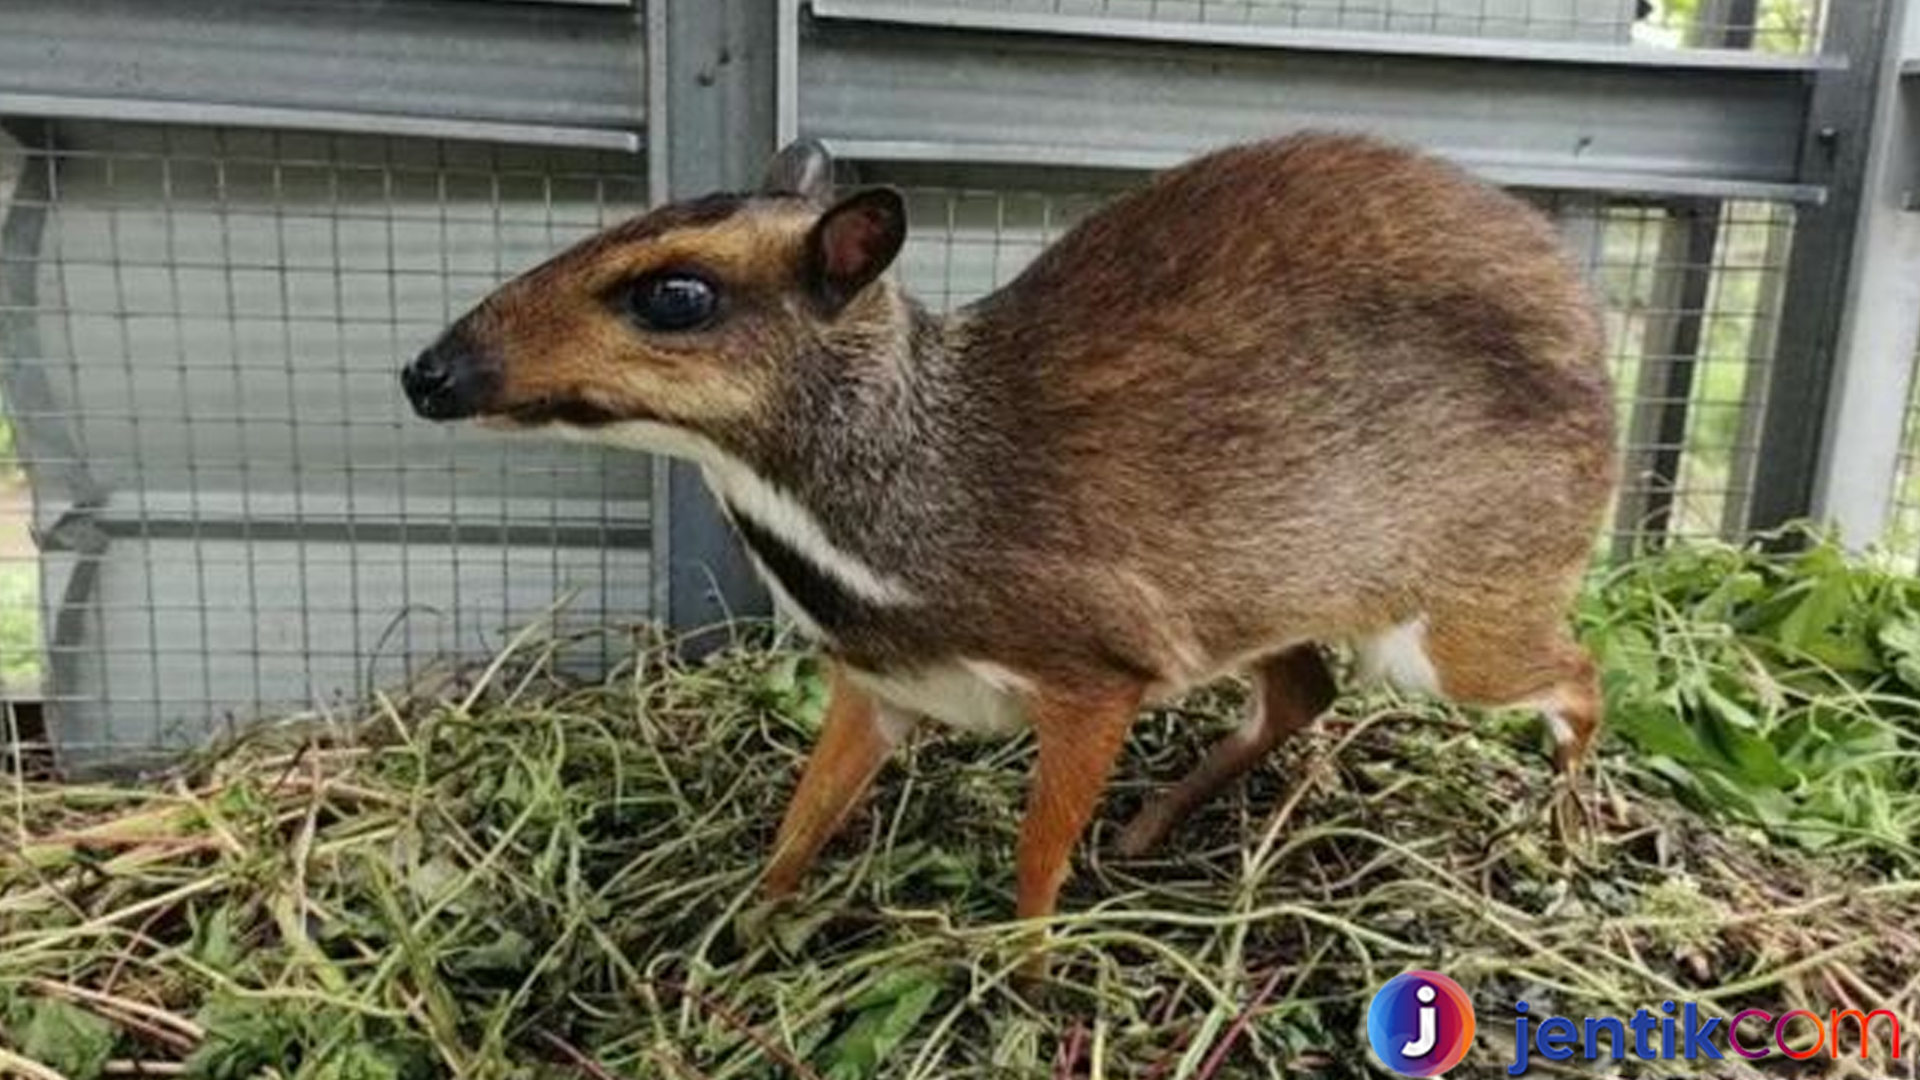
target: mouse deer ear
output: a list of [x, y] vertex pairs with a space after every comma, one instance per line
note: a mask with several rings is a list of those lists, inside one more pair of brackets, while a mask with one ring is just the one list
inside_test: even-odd
[[836, 203], [823, 214], [807, 236], [805, 250], [807, 287], [826, 315], [834, 315], [891, 265], [906, 239], [906, 216], [904, 202], [898, 190], [883, 187], [860, 191]]
[[770, 159], [763, 173], [759, 193], [769, 195], [789, 194], [797, 195], [823, 205], [831, 201], [833, 193], [833, 160], [822, 143], [814, 139], [800, 139], [790, 143]]

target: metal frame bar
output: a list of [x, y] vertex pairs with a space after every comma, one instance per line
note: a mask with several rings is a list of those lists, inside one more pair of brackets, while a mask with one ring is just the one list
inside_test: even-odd
[[642, 149], [641, 134], [631, 131], [464, 120], [426, 116], [408, 116], [374, 112], [155, 101], [121, 97], [90, 97], [0, 92], [0, 114], [48, 119], [70, 119], [219, 126], [458, 140], [518, 145], [602, 150], [635, 153]]
[[1439, 37], [924, 9], [856, 0], [814, 0], [802, 22], [797, 94], [802, 128], [847, 155], [875, 160], [1030, 164], [1138, 170], [1163, 167], [1220, 144], [1313, 127], [1360, 129], [1431, 148], [1503, 182], [1518, 185], [1697, 197], [1820, 200], [1824, 177], [1807, 171], [1802, 138], [1816, 88], [1845, 73], [1850, 54], [1838, 49], [1815, 57], [1776, 57], [1735, 51], [1665, 50]]
[[[671, 4], [658, 0], [648, 5], [647, 26], [652, 69], [659, 69], [659, 81], [650, 95], [652, 200], [657, 203], [720, 189], [740, 189], [751, 184], [776, 144], [778, 121], [777, 63], [779, 6], [762, 0], [732, 0]], [[714, 628], [728, 619], [770, 612], [770, 599], [693, 464], [655, 459], [651, 561], [655, 578], [655, 615], [681, 633]], [[723, 643], [704, 634], [685, 643], [695, 653]]]
[[[1870, 249], [1873, 239], [1865, 229], [1875, 217], [1866, 182], [1876, 135], [1885, 121], [1883, 73], [1896, 71], [1888, 31], [1898, 0], [1850, 0], [1831, 9], [1824, 48], [1851, 58], [1847, 69], [1827, 72], [1818, 81], [1805, 127], [1801, 174], [1828, 187], [1829, 199], [1800, 213], [1783, 298], [1778, 354], [1768, 381], [1747, 527], [1754, 532], [1771, 531], [1817, 512], [1816, 492], [1833, 468], [1821, 458], [1845, 425], [1845, 416], [1829, 421], [1828, 407], [1846, 401], [1851, 390], [1835, 386], [1847, 372], [1838, 357], [1850, 296], [1858, 296], [1850, 282], [1863, 241]], [[1891, 485], [1880, 486], [1874, 496], [1884, 501]]]
[[[1201, 150], [1120, 150], [1052, 144], [951, 142], [827, 137], [821, 139], [836, 159], [887, 164], [937, 164], [1108, 171], [1122, 173], [1149, 173], [1176, 166]], [[1588, 193], [1628, 193], [1689, 199], [1736, 200], [1817, 203], [1825, 199], [1825, 189], [1818, 184], [1780, 183], [1750, 180], [1721, 180], [1698, 176], [1654, 176], [1632, 171], [1499, 163], [1494, 161], [1466, 159], [1460, 163], [1491, 182], [1510, 187]]]

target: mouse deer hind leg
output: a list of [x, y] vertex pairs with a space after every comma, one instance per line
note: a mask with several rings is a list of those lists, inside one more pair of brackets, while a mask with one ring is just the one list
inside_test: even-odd
[[1030, 714], [1037, 742], [1037, 756], [1017, 845], [1017, 915], [1024, 920], [1052, 915], [1076, 845], [1090, 821], [1143, 698], [1145, 687], [1137, 684], [1118, 684], [1094, 692], [1066, 692], [1042, 688], [1032, 697]]
[[1581, 769], [1602, 722], [1602, 703], [1596, 667], [1587, 650], [1575, 641], [1557, 608], [1549, 618], [1535, 614], [1521, 620], [1490, 611], [1434, 618], [1428, 645], [1445, 696], [1459, 703], [1487, 707], [1536, 707], [1542, 712], [1554, 742], [1552, 761], [1561, 782], [1561, 800], [1556, 802], [1554, 818], [1563, 833], [1571, 831], [1572, 822], [1590, 817], [1581, 790]]
[[1261, 660], [1253, 669], [1254, 686], [1249, 714], [1240, 728], [1216, 741], [1199, 764], [1178, 783], [1143, 807], [1123, 830], [1116, 848], [1123, 855], [1134, 858], [1155, 849], [1187, 816], [1263, 761], [1283, 742], [1312, 723], [1331, 705], [1337, 694], [1337, 686], [1317, 647], [1306, 643]]
[[823, 846], [835, 836], [870, 787], [893, 750], [912, 730], [913, 720], [881, 704], [855, 684], [837, 664], [829, 674], [829, 700], [819, 739], [809, 756], [781, 824], [763, 883], [766, 895], [777, 900], [793, 893]]

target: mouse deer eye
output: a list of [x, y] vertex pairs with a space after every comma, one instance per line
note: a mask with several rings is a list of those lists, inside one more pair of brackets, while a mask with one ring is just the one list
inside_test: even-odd
[[685, 272], [667, 272], [648, 276], [637, 283], [632, 294], [632, 310], [639, 321], [649, 329], [664, 331], [682, 331], [694, 329], [710, 321], [717, 309], [717, 293], [714, 287], [703, 278]]

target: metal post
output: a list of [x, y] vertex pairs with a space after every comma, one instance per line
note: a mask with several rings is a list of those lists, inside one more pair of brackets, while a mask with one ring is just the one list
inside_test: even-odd
[[[703, 0], [699, 3], [652, 0], [647, 6], [648, 69], [654, 73], [648, 104], [648, 143], [651, 197], [654, 203], [750, 185], [776, 144], [776, 57], [778, 5], [759, 0]], [[652, 546], [655, 612], [672, 629], [682, 633], [715, 627], [731, 618], [767, 614], [769, 599], [694, 466], [661, 460], [655, 464]], [[704, 636], [687, 644], [696, 651], [719, 643], [720, 638]]]
[[1874, 137], [1836, 364], [1833, 409], [1814, 493], [1816, 513], [1835, 524], [1849, 545], [1864, 545], [1879, 538], [1891, 519], [1920, 326], [1920, 159], [1920, 4], [1897, 0], [1877, 88], [1882, 106], [1874, 124]]
[[[1749, 363], [1740, 393], [1737, 430], [1732, 447], [1727, 477], [1728, 494], [1723, 506], [1718, 530], [1722, 536], [1737, 536], [1744, 532], [1752, 502], [1767, 383], [1766, 372], [1779, 355], [1779, 325], [1782, 315], [1786, 266], [1791, 255], [1793, 231], [1790, 224], [1782, 226], [1777, 217], [1768, 222], [1766, 249], [1758, 265], [1767, 268], [1760, 285], [1745, 353]], [[1773, 214], [1785, 213], [1776, 206]]]
[[1842, 330], [1861, 219], [1880, 79], [1893, 0], [1847, 0], [1831, 9], [1823, 51], [1848, 58], [1846, 68], [1820, 70], [1804, 135], [1801, 166], [1802, 180], [1827, 186], [1828, 200], [1800, 212], [1784, 294], [1778, 356], [1769, 381], [1748, 528], [1770, 530], [1812, 513], [1829, 405], [1834, 398], [1838, 340]]
[[1709, 200], [1682, 200], [1668, 207], [1661, 231], [1641, 361], [1629, 425], [1623, 487], [1617, 527], [1623, 549], [1661, 542], [1672, 527], [1690, 411], [1719, 234], [1719, 203]]

